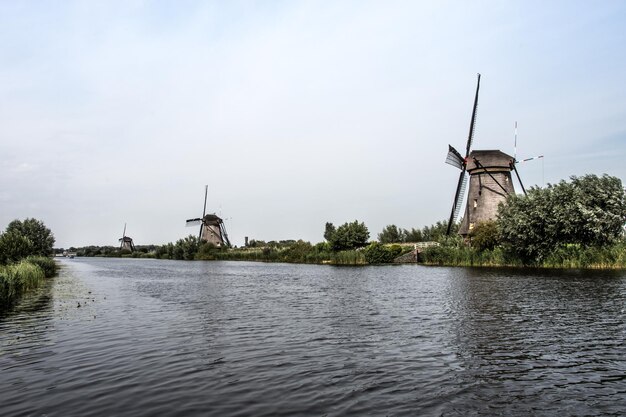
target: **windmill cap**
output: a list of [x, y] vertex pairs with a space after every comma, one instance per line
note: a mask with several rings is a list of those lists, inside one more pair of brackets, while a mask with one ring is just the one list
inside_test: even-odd
[[[513, 157], [499, 150], [475, 150], [470, 153], [467, 163], [467, 169], [470, 173], [474, 170], [483, 169], [488, 169], [491, 171], [512, 171], [511, 162], [515, 160]], [[475, 159], [479, 162], [480, 166], [475, 163]]]
[[207, 222], [221, 222], [222, 220], [220, 217], [214, 214], [207, 214], [206, 216], [205, 214], [204, 221]]

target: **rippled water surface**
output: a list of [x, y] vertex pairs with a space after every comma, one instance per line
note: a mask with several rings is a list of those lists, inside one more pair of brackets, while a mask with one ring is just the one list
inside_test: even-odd
[[55, 416], [279, 416], [444, 415], [626, 415], [626, 272], [540, 271], [420, 267], [415, 265], [359, 268], [280, 264], [103, 259], [64, 259], [62, 273], [45, 287], [25, 299], [16, 310], [0, 318], [0, 414], [4, 416], [38, 415]]

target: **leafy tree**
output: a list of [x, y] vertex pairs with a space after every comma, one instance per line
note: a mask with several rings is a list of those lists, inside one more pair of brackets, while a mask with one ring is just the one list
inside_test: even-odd
[[355, 249], [366, 246], [369, 238], [369, 231], [363, 222], [359, 223], [356, 219], [353, 223], [346, 223], [338, 227], [332, 235], [331, 239], [329, 242], [334, 251], [349, 250]]
[[331, 247], [329, 243], [327, 242], [318, 242], [314, 247], [315, 251], [320, 252], [329, 252], [331, 251]]
[[180, 245], [178, 243], [173, 246], [173, 252], [172, 259], [181, 260], [185, 259], [184, 256], [184, 250], [182, 244]]
[[331, 242], [333, 239], [336, 229], [333, 223], [327, 222], [325, 226], [324, 237], [324, 238], [327, 242]]
[[33, 218], [28, 218], [23, 221], [18, 220], [14, 220], [7, 226], [6, 231], [8, 233], [16, 233], [30, 240], [32, 247], [30, 255], [45, 256], [51, 256], [53, 253], [53, 248], [55, 240], [51, 231], [45, 226], [43, 222]]
[[31, 241], [26, 237], [15, 231], [8, 231], [0, 235], [0, 264], [8, 264], [17, 262], [25, 258], [33, 253], [33, 246]]
[[397, 227], [397, 226], [392, 224], [385, 227], [382, 232], [378, 234], [378, 241], [381, 243], [399, 243], [405, 240], [405, 236], [406, 231]]
[[494, 249], [498, 244], [499, 236], [497, 223], [492, 220], [490, 221], [480, 222], [474, 227], [471, 243], [472, 246], [481, 251]]
[[[447, 231], [448, 221], [444, 220], [436, 223], [430, 226], [426, 226], [422, 229], [421, 234], [422, 241], [435, 241], [439, 242], [445, 240]], [[459, 225], [458, 223], [454, 223], [451, 229], [451, 236], [457, 233]]]
[[198, 251], [200, 244], [198, 237], [194, 235], [189, 235], [183, 239], [179, 239], [174, 246], [174, 259], [178, 259], [193, 260], [195, 256]]
[[544, 189], [532, 187], [525, 196], [511, 195], [499, 209], [497, 222], [502, 242], [507, 250], [517, 255], [526, 263], [540, 262], [561, 246], [567, 244], [579, 244], [585, 246], [603, 246], [614, 242], [621, 237], [626, 214], [626, 200], [622, 183], [618, 178], [606, 175], [599, 177], [595, 175], [587, 175], [582, 177], [571, 177], [571, 182], [562, 181], [555, 185], [549, 185]]
[[404, 229], [403, 233], [404, 233], [406, 242], [419, 242], [423, 241], [422, 231], [419, 229], [411, 228], [411, 231]]

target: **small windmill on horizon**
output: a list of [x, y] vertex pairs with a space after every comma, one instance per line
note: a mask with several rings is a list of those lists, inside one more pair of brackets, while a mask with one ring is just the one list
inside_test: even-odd
[[135, 249], [135, 248], [132, 237], [126, 236], [126, 224], [125, 222], [122, 239], [121, 237], [119, 240], [120, 244], [120, 250], [124, 250], [125, 249], [131, 251], [132, 253]]
[[204, 205], [202, 217], [190, 219], [186, 220], [186, 225], [187, 227], [200, 225], [199, 235], [198, 236], [199, 240], [214, 244], [214, 245], [219, 247], [224, 246], [230, 246], [230, 242], [224, 225], [223, 219], [215, 214], [206, 214], [206, 206], [208, 191], [208, 185], [205, 185], [205, 192]]

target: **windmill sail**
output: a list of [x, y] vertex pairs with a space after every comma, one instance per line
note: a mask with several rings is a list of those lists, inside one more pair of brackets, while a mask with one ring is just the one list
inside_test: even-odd
[[194, 219], [190, 219], [186, 220], [186, 227], [195, 226], [202, 224], [202, 218], [196, 218]]
[[464, 174], [462, 177], [461, 183], [458, 194], [456, 198], [456, 203], [454, 207], [453, 215], [452, 219], [454, 223], [459, 219], [459, 214], [463, 205], [463, 202], [468, 180], [468, 175]]
[[220, 222], [220, 230], [222, 234], [223, 240], [227, 246], [231, 246], [225, 227], [224, 223], [222, 222]]
[[455, 148], [450, 145], [449, 146], [449, 151], [446, 158], [446, 163], [455, 167], [459, 169], [463, 169], [464, 162], [464, 158], [461, 155]]
[[540, 159], [544, 157], [543, 155], [539, 155], [539, 156], [532, 157], [517, 161], [517, 160], [514, 162], [518, 163], [522, 163], [537, 159]]
[[199, 235], [199, 239], [201, 239], [204, 226], [204, 220], [206, 213], [206, 206], [208, 189], [208, 185], [205, 185], [205, 192], [204, 205], [202, 217], [198, 218], [195, 218], [186, 220], [186, 227], [198, 226], [199, 225], [200, 226]]
[[[453, 205], [451, 211], [446, 235], [449, 235], [453, 224], [456, 220], [463, 200], [463, 194], [467, 185], [467, 178], [466, 174], [467, 164], [467, 160], [469, 156], [474, 134], [478, 101], [480, 82], [480, 73], [477, 76], [477, 84], [472, 114], [466, 147], [466, 153], [465, 158], [459, 158], [461, 157], [460, 153], [450, 146], [446, 162], [461, 169], [461, 171], [458, 182]], [[458, 166], [453, 162], [460, 163], [461, 166]]]
[[208, 185], [205, 185], [205, 195], [203, 211], [202, 220], [200, 223], [199, 237], [197, 238], [202, 241], [202, 237], [204, 225], [204, 220], [206, 213], [206, 206], [208, 190]]
[[474, 102], [468, 137], [468, 140], [466, 148], [466, 160], [470, 153], [470, 150], [474, 135], [477, 112], [478, 98], [479, 94], [480, 82], [481, 75], [477, 73], [477, 84]]

